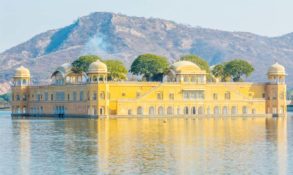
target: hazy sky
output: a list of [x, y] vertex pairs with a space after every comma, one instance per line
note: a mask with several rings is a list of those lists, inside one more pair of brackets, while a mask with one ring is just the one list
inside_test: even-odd
[[27, 40], [36, 34], [46, 31], [50, 29], [59, 28], [69, 24], [80, 17], [96, 11], [104, 11], [120, 13], [132, 16], [157, 17], [172, 20], [176, 22], [198, 26], [216, 29], [232, 31], [245, 31], [268, 36], [276, 36], [288, 33], [293, 32], [293, 24], [292, 20], [293, 14], [293, 0], [0, 0], [0, 52]]

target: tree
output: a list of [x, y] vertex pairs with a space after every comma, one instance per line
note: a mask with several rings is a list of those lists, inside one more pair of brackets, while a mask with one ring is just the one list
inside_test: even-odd
[[221, 78], [221, 80], [224, 75], [224, 65], [223, 64], [219, 64], [215, 66], [214, 66], [212, 70], [212, 74], [217, 78]]
[[221, 63], [223, 64], [219, 64], [213, 67], [212, 72], [211, 72], [214, 76], [214, 77], [222, 79], [220, 80], [224, 82], [225, 82], [229, 80], [230, 78], [229, 76], [224, 70], [226, 63]]
[[225, 64], [224, 69], [224, 73], [232, 78], [234, 82], [242, 81], [242, 77], [245, 75], [247, 77], [251, 75], [251, 74], [254, 70], [253, 66], [251, 64], [244, 60], [239, 59], [235, 59], [235, 60], [230, 61]]
[[144, 55], [139, 55], [134, 61], [131, 66], [130, 72], [134, 74], [135, 75], [141, 75], [148, 81], [162, 81], [163, 77], [163, 76], [168, 70], [169, 64], [166, 57], [156, 55], [152, 54], [142, 54]]
[[210, 69], [209, 65], [207, 61], [203, 59], [198, 56], [194, 55], [184, 55], [186, 56], [182, 56], [181, 59], [182, 60], [190, 61], [194, 63], [199, 66], [202, 70], [204, 70], [208, 73], [210, 73]]
[[121, 61], [117, 60], [109, 59], [111, 60], [107, 60], [103, 61], [107, 66], [109, 74], [108, 75], [108, 79], [111, 80], [117, 81], [121, 80], [125, 80], [127, 77], [126, 78], [127, 70]]
[[93, 62], [98, 61], [96, 60], [100, 60], [102, 59], [98, 56], [94, 55], [83, 55], [85, 56], [81, 56], [76, 60], [72, 63], [72, 71], [76, 73], [87, 72], [90, 64]]

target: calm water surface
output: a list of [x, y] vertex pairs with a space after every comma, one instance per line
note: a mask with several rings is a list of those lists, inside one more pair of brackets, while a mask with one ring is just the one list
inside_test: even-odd
[[58, 174], [165, 174], [287, 174], [293, 174], [293, 117], [276, 119], [268, 118], [252, 118], [184, 119], [102, 119], [98, 120], [90, 119], [11, 119], [9, 112], [0, 112], [0, 174], [6, 175], [15, 174], [33, 174], [37, 175]]

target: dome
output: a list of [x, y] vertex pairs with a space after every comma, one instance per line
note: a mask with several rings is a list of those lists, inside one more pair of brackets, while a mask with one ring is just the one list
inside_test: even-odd
[[270, 67], [268, 71], [268, 75], [286, 75], [285, 69], [284, 66], [283, 66], [278, 63], [273, 64], [271, 67]]
[[21, 66], [17, 68], [15, 74], [14, 78], [15, 77], [20, 77], [29, 78], [30, 77], [30, 73], [29, 69], [28, 69], [23, 66]]
[[88, 73], [107, 73], [107, 65], [99, 60], [97, 61], [96, 61], [90, 64], [88, 71]]
[[200, 70], [202, 69], [194, 63], [189, 61], [178, 61], [171, 65], [171, 69], [178, 73], [188, 74], [189, 73], [193, 74], [196, 73], [202, 73], [200, 74], [204, 73], [205, 75], [205, 71], [204, 70]]
[[64, 77], [70, 73], [72, 72], [72, 65], [69, 63], [65, 63], [63, 64], [56, 69], [51, 76], [52, 77], [59, 73]]
[[186, 66], [190, 66], [198, 69], [200, 68], [195, 64], [193, 62], [187, 61], [177, 61], [179, 62], [175, 62], [171, 67], [175, 68], [176, 69]]

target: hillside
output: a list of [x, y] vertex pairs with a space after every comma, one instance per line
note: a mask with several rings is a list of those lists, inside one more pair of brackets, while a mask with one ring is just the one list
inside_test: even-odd
[[[10, 79], [15, 68], [22, 65], [30, 68], [35, 81], [42, 81], [50, 78], [50, 74], [58, 65], [75, 60], [79, 56], [85, 54], [96, 54], [106, 58], [118, 58], [124, 61], [128, 67], [136, 56], [143, 53], [153, 53], [167, 56], [171, 62], [177, 59], [182, 55], [191, 53], [196, 54], [204, 58], [212, 65], [235, 58], [242, 58], [247, 60], [255, 66], [256, 70], [250, 80], [255, 81], [266, 81], [266, 72], [268, 67], [276, 61], [286, 66], [288, 75], [293, 75], [293, 33], [278, 37], [271, 38], [250, 33], [238, 32], [230, 32], [189, 26], [180, 24], [170, 21], [159, 19], [136, 17], [130, 17], [119, 14], [97, 12], [80, 18], [73, 23], [61, 29], [51, 30], [37, 35], [27, 41], [7, 50], [0, 54], [0, 82], [6, 82]], [[293, 88], [293, 76], [288, 76], [287, 82]]]

